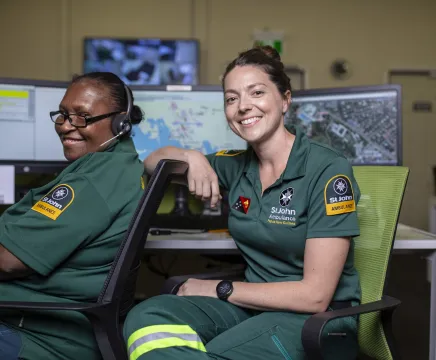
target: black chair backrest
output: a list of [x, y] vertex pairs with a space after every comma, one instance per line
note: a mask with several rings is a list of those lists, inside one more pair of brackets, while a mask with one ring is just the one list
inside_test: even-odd
[[165, 190], [171, 181], [177, 179], [186, 179], [188, 164], [184, 162], [173, 160], [161, 160], [158, 164], [149, 181], [141, 198], [131, 221], [129, 227], [117, 253], [111, 268], [98, 299], [98, 303], [112, 304], [116, 305], [120, 316], [125, 315], [133, 305], [137, 276], [144, 250], [146, 239], [149, 231], [151, 218], [156, 214], [163, 197]]

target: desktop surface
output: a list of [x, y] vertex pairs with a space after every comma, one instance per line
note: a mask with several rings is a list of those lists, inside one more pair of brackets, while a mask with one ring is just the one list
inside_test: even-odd
[[[181, 229], [182, 233], [177, 233], [177, 229], [172, 228], [173, 233], [168, 235], [148, 235], [145, 249], [156, 250], [185, 250], [201, 252], [206, 251], [210, 251], [222, 253], [233, 253], [238, 251], [235, 242], [227, 231], [217, 232], [199, 232], [199, 229], [192, 228], [190, 231], [188, 228]], [[403, 224], [398, 224], [394, 245], [394, 249], [399, 250], [436, 250], [436, 234], [432, 234]]]

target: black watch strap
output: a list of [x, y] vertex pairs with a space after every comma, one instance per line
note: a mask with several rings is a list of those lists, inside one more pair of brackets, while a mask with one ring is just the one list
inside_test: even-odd
[[228, 301], [227, 300], [232, 293], [233, 291], [233, 286], [232, 281], [226, 280], [221, 280], [217, 285], [216, 290], [218, 298], [224, 301]]

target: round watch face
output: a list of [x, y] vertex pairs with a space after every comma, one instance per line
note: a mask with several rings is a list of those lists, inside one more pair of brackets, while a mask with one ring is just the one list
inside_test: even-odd
[[218, 283], [217, 288], [217, 295], [219, 299], [226, 300], [231, 294], [233, 290], [233, 286], [231, 281], [227, 281], [225, 280]]

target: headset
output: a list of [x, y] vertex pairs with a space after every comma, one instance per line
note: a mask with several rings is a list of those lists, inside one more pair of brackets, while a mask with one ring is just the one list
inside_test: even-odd
[[118, 114], [113, 117], [111, 124], [111, 129], [114, 136], [100, 145], [101, 147], [114, 140], [124, 135], [128, 134], [132, 131], [131, 114], [133, 107], [133, 102], [132, 98], [131, 91], [128, 86], [124, 83], [124, 89], [126, 94], [127, 104], [127, 108], [126, 113], [122, 114]]
[[113, 117], [112, 122], [112, 132], [114, 136], [119, 136], [130, 133], [132, 129], [131, 118], [131, 114], [133, 106], [133, 103], [130, 89], [125, 83], [124, 85], [127, 101], [127, 109], [125, 114], [118, 114]]

